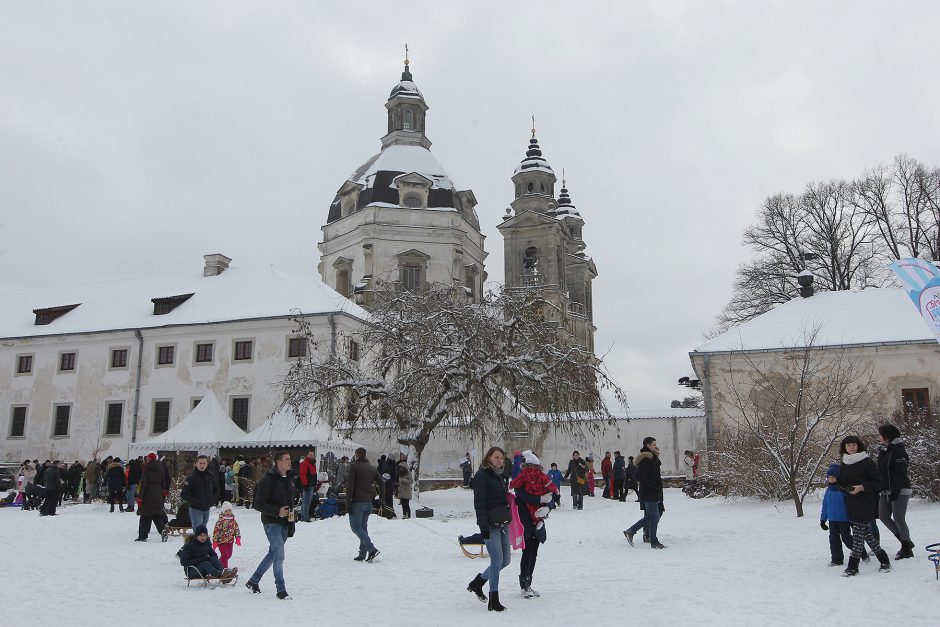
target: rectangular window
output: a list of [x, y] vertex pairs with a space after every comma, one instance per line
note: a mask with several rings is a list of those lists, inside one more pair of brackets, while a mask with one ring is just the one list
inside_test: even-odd
[[354, 361], [358, 361], [360, 357], [360, 350], [359, 343], [350, 339], [348, 347], [348, 356], [350, 360]]
[[105, 436], [111, 436], [120, 435], [121, 431], [123, 414], [123, 402], [111, 402], [106, 404]]
[[211, 343], [198, 343], [195, 348], [195, 363], [211, 363], [213, 360], [213, 353], [214, 345]]
[[235, 397], [231, 399], [231, 414], [233, 422], [243, 430], [248, 431], [250, 397]]
[[60, 354], [60, 361], [59, 368], [60, 372], [70, 372], [75, 370], [76, 362], [76, 352], [65, 352]]
[[71, 406], [69, 405], [56, 405], [54, 408], [54, 414], [53, 437], [64, 437], [69, 435], [69, 426]]
[[153, 422], [152, 433], [161, 433], [166, 432], [169, 428], [170, 406], [170, 401], [154, 401]]
[[157, 350], [157, 365], [173, 365], [175, 356], [175, 346], [159, 346]]
[[14, 406], [12, 409], [9, 433], [9, 437], [13, 438], [24, 437], [25, 433], [25, 426], [27, 411], [27, 406]]
[[420, 286], [420, 268], [416, 265], [408, 264], [402, 267], [402, 285], [405, 290], [413, 291], [418, 289]]
[[908, 389], [902, 389], [902, 399], [905, 415], [909, 415], [913, 413], [924, 412], [929, 412], [930, 405], [929, 400], [929, 393], [927, 388], [912, 388]]
[[234, 360], [251, 360], [252, 356], [253, 342], [249, 340], [245, 341], [235, 341]]
[[33, 355], [19, 355], [17, 358], [17, 365], [16, 374], [29, 374], [32, 372], [33, 360]]
[[305, 337], [288, 338], [288, 357], [293, 358], [304, 357], [307, 353], [307, 342]]
[[113, 349], [111, 352], [111, 368], [114, 369], [126, 368], [128, 364], [128, 349]]

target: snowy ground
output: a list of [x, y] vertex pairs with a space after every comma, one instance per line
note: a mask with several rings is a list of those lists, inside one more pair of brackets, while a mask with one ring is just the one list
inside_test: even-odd
[[[474, 532], [471, 492], [457, 489], [424, 493], [422, 503], [435, 509], [434, 519], [390, 520], [370, 518], [370, 532], [381, 554], [374, 564], [352, 562], [358, 546], [345, 517], [299, 525], [298, 534], [288, 542], [285, 575], [292, 602], [277, 601], [270, 571], [261, 582], [263, 595], [251, 595], [243, 586], [266, 547], [258, 513], [236, 508], [244, 540], [231, 562], [243, 572], [236, 589], [186, 589], [175, 554], [181, 540], [172, 537], [165, 545], [152, 532], [149, 543], [134, 543], [138, 518], [133, 514], [110, 514], [104, 505], [67, 505], [52, 519], [10, 508], [0, 509], [0, 534], [6, 583], [0, 591], [6, 625], [99, 625], [114, 619], [140, 624], [256, 625], [305, 617], [334, 624], [439, 625], [511, 624], [518, 625], [596, 625], [639, 621], [645, 625], [675, 625], [679, 621], [695, 621], [696, 625], [884, 624], [889, 615], [909, 626], [940, 624], [939, 587], [922, 546], [940, 539], [937, 523], [940, 506], [914, 503], [908, 517], [917, 548], [916, 559], [894, 562], [891, 574], [879, 574], [871, 563], [856, 578], [841, 578], [841, 569], [829, 568], [827, 533], [818, 528], [818, 501], [807, 501], [808, 516], [798, 520], [787, 506], [688, 499], [677, 490], [666, 490], [666, 509], [659, 536], [669, 549], [655, 552], [646, 545], [628, 546], [621, 531], [639, 516], [636, 504], [586, 498], [583, 512], [571, 511], [565, 487], [565, 504], [548, 519], [549, 542], [541, 548], [533, 586], [543, 594], [539, 599], [518, 597], [518, 552], [502, 576], [501, 597], [509, 612], [492, 614], [464, 588], [485, 563], [463, 557], [455, 541], [457, 534]], [[892, 556], [899, 546], [890, 536], [885, 546]]]

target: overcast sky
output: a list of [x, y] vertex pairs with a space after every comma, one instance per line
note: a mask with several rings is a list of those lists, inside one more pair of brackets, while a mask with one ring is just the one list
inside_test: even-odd
[[736, 265], [749, 258], [740, 235], [765, 196], [781, 191], [798, 192], [810, 180], [852, 177], [903, 152], [931, 164], [940, 164], [940, 2], [537, 2], [317, 3], [304, 1], [0, 2], [0, 286], [11, 288], [91, 282], [114, 278], [200, 272], [205, 253], [223, 252], [237, 265], [275, 264], [283, 268], [316, 267], [322, 225], [335, 192], [355, 168], [378, 151], [386, 126], [384, 103], [401, 74], [404, 42], [410, 45], [413, 77], [430, 105], [427, 128], [433, 151], [461, 189], [473, 189], [489, 255], [486, 266], [490, 279], [503, 280], [502, 240], [495, 227], [512, 198], [511, 174], [524, 154], [533, 112], [544, 155], [558, 174], [565, 167], [572, 198], [586, 222], [583, 235], [600, 274], [594, 285], [596, 346], [636, 409], [662, 407], [687, 392], [675, 380], [691, 372], [688, 356], [728, 298]]

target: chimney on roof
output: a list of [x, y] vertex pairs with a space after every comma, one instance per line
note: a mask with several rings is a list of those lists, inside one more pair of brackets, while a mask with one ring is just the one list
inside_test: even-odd
[[813, 288], [814, 276], [809, 270], [804, 270], [797, 276], [798, 284], [800, 285], [800, 289], [799, 293], [802, 298], [806, 298], [811, 297], [814, 293], [814, 286]]
[[204, 277], [219, 275], [227, 269], [232, 260], [224, 255], [219, 253], [204, 255], [205, 264], [204, 269]]

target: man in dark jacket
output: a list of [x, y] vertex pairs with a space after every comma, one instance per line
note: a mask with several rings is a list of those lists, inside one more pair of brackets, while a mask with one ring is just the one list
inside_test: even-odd
[[629, 491], [632, 490], [637, 493], [637, 497], [636, 501], [639, 502], [636, 478], [636, 467], [634, 463], [634, 456], [628, 456], [625, 472], [625, 486], [624, 495], [625, 497], [629, 495]]
[[268, 551], [245, 586], [254, 593], [261, 593], [259, 582], [269, 568], [273, 567], [278, 600], [291, 599], [286, 590], [283, 574], [283, 564], [285, 556], [285, 544], [289, 536], [289, 527], [294, 524], [292, 507], [295, 500], [294, 486], [292, 478], [288, 473], [291, 467], [290, 453], [278, 452], [275, 456], [274, 466], [260, 479], [255, 489], [253, 508], [261, 513], [262, 524], [269, 543]]
[[355, 452], [355, 460], [350, 464], [347, 479], [347, 505], [350, 527], [359, 539], [359, 553], [355, 560], [372, 562], [379, 553], [372, 542], [368, 533], [368, 518], [373, 510], [373, 502], [378, 494], [383, 494], [384, 484], [378, 472], [377, 468], [368, 462], [366, 449], [360, 447]]
[[624, 485], [625, 477], [625, 460], [620, 451], [615, 451], [614, 454], [613, 475], [614, 483], [614, 491], [613, 496], [621, 501], [625, 501]]
[[114, 507], [117, 502], [120, 512], [124, 511], [123, 503], [126, 480], [124, 468], [120, 458], [116, 456], [109, 464], [104, 477], [105, 484], [109, 494], [110, 512], [114, 513]]
[[137, 495], [137, 504], [140, 517], [138, 537], [135, 541], [146, 542], [152, 524], [156, 524], [157, 532], [162, 535], [165, 523], [164, 496], [168, 489], [162, 464], [157, 459], [157, 455], [154, 451], [147, 454], [147, 460], [143, 467], [139, 491]]
[[84, 466], [77, 460], [68, 468], [68, 479], [67, 496], [73, 499], [77, 499], [78, 494], [78, 490], [84, 470]]
[[208, 470], [208, 456], [201, 455], [197, 458], [194, 470], [184, 481], [181, 491], [180, 499], [188, 504], [190, 517], [194, 531], [200, 525], [208, 525], [210, 508], [217, 500], [217, 484], [214, 477]]
[[46, 468], [43, 478], [45, 489], [45, 499], [40, 509], [40, 516], [54, 516], [56, 513], [56, 508], [59, 498], [59, 494], [62, 489], [62, 482], [58, 460]]
[[659, 542], [657, 535], [658, 524], [661, 516], [661, 503], [663, 499], [663, 490], [660, 470], [661, 462], [659, 458], [660, 451], [654, 437], [645, 437], [640, 453], [636, 458], [637, 476], [639, 484], [639, 498], [645, 515], [631, 527], [623, 532], [632, 547], [634, 534], [642, 528], [647, 532], [652, 549], [662, 549], [667, 548]]

